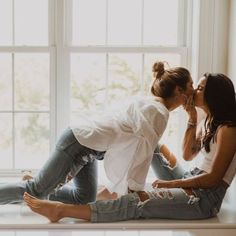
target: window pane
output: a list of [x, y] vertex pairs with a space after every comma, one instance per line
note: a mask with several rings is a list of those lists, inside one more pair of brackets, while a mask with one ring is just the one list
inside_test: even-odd
[[12, 1], [10, 0], [0, 0], [0, 46], [9, 45], [13, 44], [12, 43]]
[[1, 169], [8, 168], [8, 169], [12, 167], [12, 114], [6, 113], [7, 114], [0, 113], [0, 132], [1, 136], [0, 141], [0, 159], [1, 165], [0, 167]]
[[39, 169], [48, 157], [49, 153], [49, 114], [41, 114], [36, 113], [32, 114], [15, 114], [15, 134], [16, 132], [15, 141], [15, 164], [16, 168]]
[[15, 0], [15, 45], [48, 45], [48, 0]]
[[141, 43], [141, 15], [142, 9], [141, 0], [109, 0], [108, 3], [108, 44], [113, 45], [132, 45], [136, 44], [136, 45]]
[[[87, 110], [93, 111], [96, 110], [101, 110], [105, 101], [106, 93], [106, 85], [105, 58], [105, 54], [72, 54], [71, 57], [71, 110], [74, 112], [83, 112]], [[72, 114], [71, 120], [74, 119]]]
[[144, 45], [177, 45], [178, 19], [178, 0], [145, 0], [144, 3]]
[[0, 92], [1, 96], [0, 103], [0, 110], [11, 110], [12, 108], [12, 70], [11, 66], [12, 66], [11, 54], [5, 53], [0, 53]]
[[50, 86], [49, 77], [49, 55], [44, 53], [38, 54], [29, 53], [27, 54], [16, 54], [15, 57], [15, 110], [28, 110], [32, 111], [39, 110], [49, 110], [49, 84]]
[[141, 88], [141, 58], [142, 60], [141, 54], [110, 54], [109, 57], [109, 77], [108, 82], [109, 80], [108, 91], [108, 102], [110, 103], [120, 98], [125, 98], [125, 97], [139, 93]]
[[72, 34], [72, 44], [83, 45], [105, 45], [106, 29], [106, 0], [101, 0], [97, 1], [91, 0], [73, 0], [73, 5]]

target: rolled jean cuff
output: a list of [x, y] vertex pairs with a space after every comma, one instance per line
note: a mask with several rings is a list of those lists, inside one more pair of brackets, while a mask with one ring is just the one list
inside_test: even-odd
[[160, 153], [160, 149], [161, 147], [164, 143], [160, 141], [159, 141], [154, 151], [154, 153]]
[[91, 210], [91, 217], [90, 221], [93, 223], [97, 222], [98, 220], [98, 210], [96, 204], [96, 202], [92, 202], [94, 203], [90, 203], [88, 204]]
[[104, 200], [98, 201], [91, 203], [88, 204], [91, 210], [91, 217], [90, 221], [94, 223], [97, 222], [112, 222], [121, 221], [140, 218], [139, 217], [138, 208], [138, 203], [140, 202], [140, 198], [136, 192], [133, 193], [124, 195], [117, 199], [113, 200]]

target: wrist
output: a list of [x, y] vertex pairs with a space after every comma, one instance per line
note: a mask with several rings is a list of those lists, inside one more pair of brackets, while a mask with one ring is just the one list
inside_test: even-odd
[[196, 122], [188, 121], [187, 124], [187, 128], [194, 128], [198, 125], [197, 124]]

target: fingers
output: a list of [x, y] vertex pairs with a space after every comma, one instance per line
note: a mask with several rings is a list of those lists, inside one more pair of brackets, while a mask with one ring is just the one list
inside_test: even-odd
[[157, 180], [153, 182], [152, 185], [153, 188], [158, 188], [158, 185], [159, 181]]
[[194, 116], [196, 112], [195, 104], [193, 96], [190, 96], [186, 102], [183, 106], [183, 107], [189, 115], [193, 114]]

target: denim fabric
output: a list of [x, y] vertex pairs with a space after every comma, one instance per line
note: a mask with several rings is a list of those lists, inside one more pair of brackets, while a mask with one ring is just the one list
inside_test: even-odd
[[[58, 142], [54, 151], [51, 156], [33, 180], [23, 181], [19, 181], [18, 183], [2, 184], [0, 186], [0, 204], [12, 203], [22, 201], [22, 196], [25, 191], [39, 198], [48, 198], [51, 200], [60, 201], [73, 204], [87, 203], [95, 200], [97, 191], [97, 163], [96, 156], [100, 160], [104, 153], [90, 149], [80, 144], [76, 139], [70, 129], [67, 129], [62, 135]], [[65, 184], [68, 173], [73, 173], [73, 184]]]
[[157, 147], [154, 152], [154, 153], [152, 161], [151, 166], [155, 174], [158, 179], [166, 180], [181, 179], [183, 176], [185, 171], [184, 170], [177, 162], [176, 166], [173, 168], [172, 169], [169, 165], [169, 163], [167, 160], [159, 151], [159, 147]]
[[[216, 215], [219, 212], [226, 190], [223, 186], [217, 186], [219, 187], [208, 189], [192, 189], [195, 195], [187, 195], [185, 191], [181, 188], [172, 188], [168, 189], [164, 188], [156, 189], [148, 193], [150, 198], [142, 203], [136, 193], [129, 194], [115, 200], [103, 201], [99, 201], [89, 204], [91, 211], [91, 222], [112, 222], [133, 219], [154, 218], [177, 219], [202, 219], [212, 217]], [[169, 180], [172, 179], [187, 178], [201, 174], [201, 170], [196, 168], [192, 171], [184, 172], [178, 163], [175, 168], [170, 168], [165, 158], [160, 154], [156, 152], [153, 158], [152, 167], [157, 175]]]

